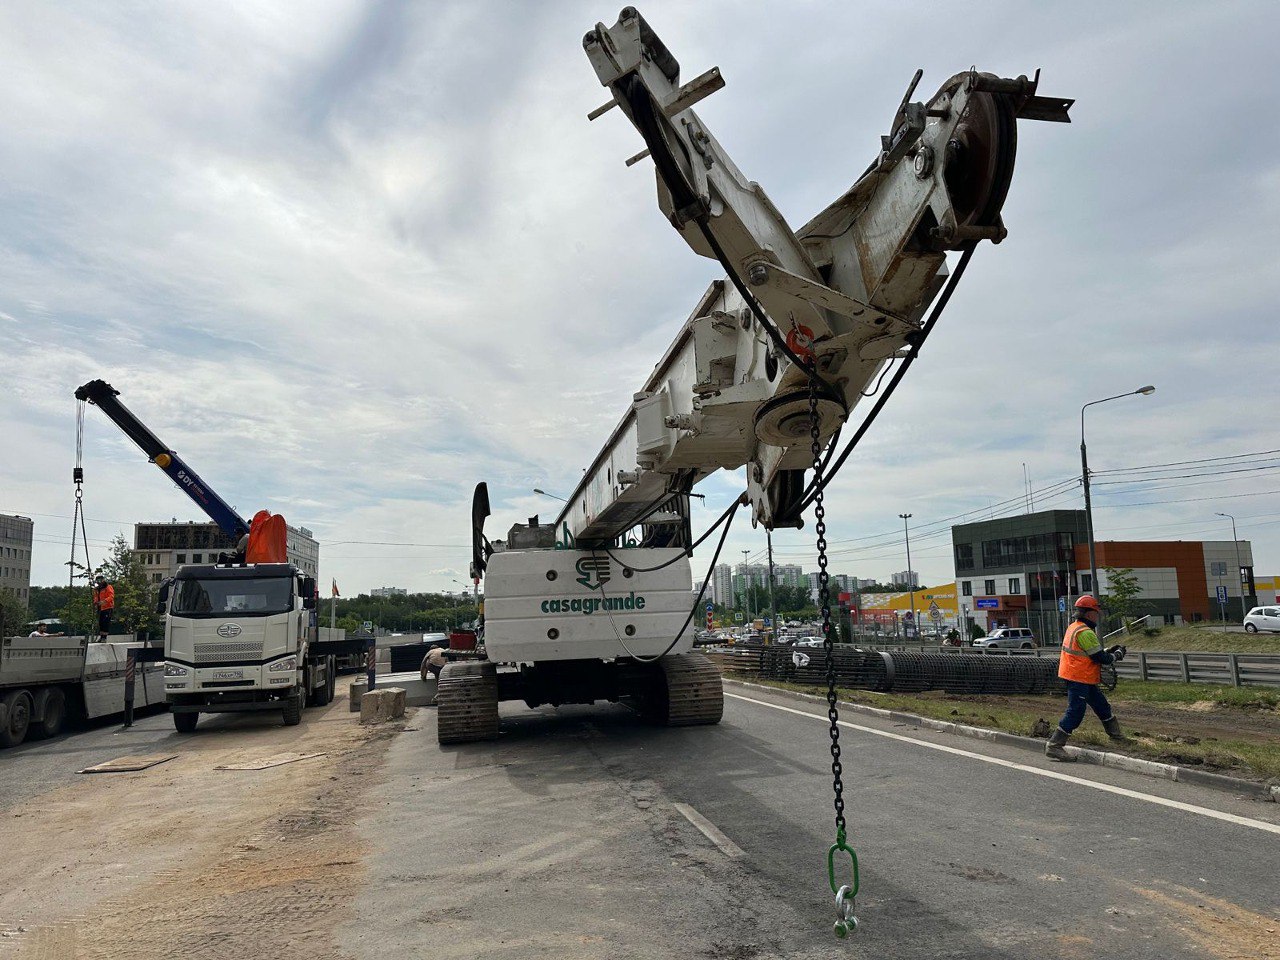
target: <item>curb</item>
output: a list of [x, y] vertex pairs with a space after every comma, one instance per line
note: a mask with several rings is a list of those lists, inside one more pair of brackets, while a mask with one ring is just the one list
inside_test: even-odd
[[[1280, 802], [1280, 786], [1174, 765], [1089, 748], [1067, 747], [1067, 752], [1081, 762], [1123, 770], [1169, 781], [1192, 784], [1272, 802]], [[1027, 749], [1043, 754], [1044, 741], [1000, 731], [922, 717], [917, 715], [840, 700], [839, 705], [844, 710], [941, 732]], [[762, 684], [725, 678], [724, 683], [826, 704], [826, 698]]]

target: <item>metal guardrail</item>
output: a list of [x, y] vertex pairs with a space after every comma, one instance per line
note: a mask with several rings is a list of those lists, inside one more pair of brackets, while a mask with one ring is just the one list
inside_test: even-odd
[[[1113, 668], [1116, 677], [1141, 680], [1245, 686], [1280, 687], [1280, 655], [1270, 654], [1161, 651], [1133, 651]], [[823, 649], [775, 645], [741, 644], [726, 648], [703, 648], [725, 673], [766, 675], [806, 683], [826, 682]], [[874, 662], [864, 663], [854, 655], [860, 652], [909, 657], [1016, 658], [1043, 658], [1053, 665], [1054, 680], [1059, 648], [1007, 649], [902, 646], [840, 645], [835, 647], [838, 680], [842, 685], [876, 689], [890, 688], [866, 684], [879, 678]], [[810, 665], [789, 672], [775, 661], [788, 660], [795, 651], [809, 655]], [[994, 688], [985, 692], [1005, 692], [1001, 684], [1017, 687], [1008, 671], [991, 673]], [[945, 681], [935, 667], [937, 685], [915, 687], [911, 689], [945, 689], [966, 684], [955, 681]], [[909, 687], [899, 685], [892, 689], [905, 690]]]
[[1230, 685], [1234, 687], [1245, 685], [1280, 687], [1280, 655], [1267, 654], [1156, 651], [1134, 651], [1115, 667], [1119, 676], [1133, 679]]

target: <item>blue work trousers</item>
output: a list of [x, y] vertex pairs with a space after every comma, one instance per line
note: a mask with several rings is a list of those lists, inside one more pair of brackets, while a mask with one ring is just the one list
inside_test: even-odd
[[1066, 680], [1067, 690], [1067, 708], [1058, 726], [1066, 733], [1072, 733], [1083, 721], [1087, 707], [1091, 707], [1101, 721], [1109, 720], [1113, 717], [1112, 709], [1099, 685]]

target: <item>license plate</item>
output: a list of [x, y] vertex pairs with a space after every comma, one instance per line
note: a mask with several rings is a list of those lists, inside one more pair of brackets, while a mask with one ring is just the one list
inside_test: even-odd
[[243, 679], [243, 670], [220, 670], [213, 673], [214, 680], [222, 680]]

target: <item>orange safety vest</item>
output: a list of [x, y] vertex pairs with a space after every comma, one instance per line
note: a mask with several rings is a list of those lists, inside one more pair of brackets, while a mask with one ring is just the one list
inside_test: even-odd
[[1101, 682], [1101, 674], [1100, 665], [1092, 660], [1079, 644], [1077, 639], [1083, 631], [1094, 629], [1086, 623], [1077, 620], [1069, 626], [1063, 638], [1058, 671], [1058, 676], [1064, 680], [1096, 685]]
[[114, 610], [115, 594], [113, 586], [108, 584], [100, 590], [96, 588], [93, 590], [95, 607], [99, 610]]

